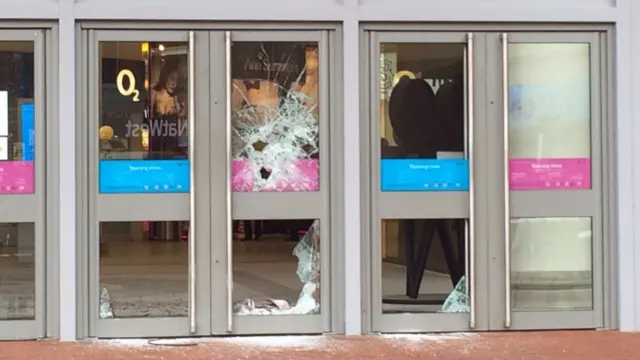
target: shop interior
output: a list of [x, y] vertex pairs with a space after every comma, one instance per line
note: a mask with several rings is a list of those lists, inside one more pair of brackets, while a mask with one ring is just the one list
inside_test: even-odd
[[[269, 157], [280, 159], [288, 155], [317, 165], [319, 154], [318, 113], [317, 44], [279, 43], [234, 43], [232, 58], [233, 84], [231, 91], [233, 111], [234, 192], [261, 191], [317, 191], [317, 168], [314, 180], [301, 185], [288, 178], [286, 172], [268, 165]], [[156, 160], [185, 158], [188, 148], [187, 128], [181, 121], [187, 120], [187, 46], [181, 43], [133, 43], [120, 42], [101, 44], [102, 70], [100, 140], [100, 160], [145, 159]], [[168, 317], [188, 316], [188, 222], [120, 222], [100, 224], [100, 318]], [[235, 219], [233, 244], [234, 312], [241, 315], [313, 314], [320, 312], [320, 222], [316, 220], [250, 220]], [[137, 84], [144, 84], [137, 101], [132, 101], [132, 94], [123, 95], [122, 89], [130, 89], [132, 77]], [[276, 144], [284, 150], [270, 152], [269, 144]], [[293, 130], [303, 139], [288, 136]], [[130, 75], [118, 77], [124, 70], [130, 71]]]
[[[445, 157], [464, 157], [465, 130], [464, 126], [464, 44], [397, 44], [383, 43], [380, 52], [380, 117], [381, 159], [436, 159]], [[415, 219], [389, 220], [383, 219], [381, 225], [382, 273], [382, 307], [384, 313], [427, 312], [455, 312], [466, 311], [466, 288], [463, 277], [465, 272], [464, 241], [464, 219]], [[390, 276], [397, 271], [402, 272], [402, 277]], [[454, 302], [453, 295], [463, 298]], [[460, 291], [452, 291], [460, 283]]]

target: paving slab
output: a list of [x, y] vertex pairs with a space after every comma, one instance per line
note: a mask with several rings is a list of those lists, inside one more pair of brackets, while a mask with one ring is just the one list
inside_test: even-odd
[[191, 360], [244, 359], [269, 360], [308, 360], [332, 359], [367, 360], [375, 359], [502, 360], [556, 359], [577, 360], [640, 360], [640, 333], [629, 333], [613, 331], [547, 331], [543, 332], [478, 333], [361, 336], [354, 337], [336, 336], [281, 336], [150, 340], [146, 339], [85, 341], [61, 343], [55, 340], [0, 342], [0, 359], [57, 360], [88, 359], [107, 360], [125, 359], [130, 360], [170, 360], [187, 359]]

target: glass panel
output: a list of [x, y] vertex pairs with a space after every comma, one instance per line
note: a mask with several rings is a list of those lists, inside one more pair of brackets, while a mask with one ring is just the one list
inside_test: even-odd
[[0, 223], [0, 320], [30, 320], [35, 319], [35, 228], [34, 223]]
[[510, 189], [515, 190], [591, 189], [590, 140], [591, 113], [590, 94], [590, 45], [577, 43], [565, 44], [558, 44], [526, 43], [528, 44], [509, 44], [508, 54]]
[[465, 146], [464, 70], [465, 44], [399, 44], [385, 43], [380, 45], [380, 89], [381, 191], [459, 191], [468, 190], [468, 164], [464, 154]]
[[264, 42], [238, 42], [232, 46], [232, 70], [233, 82], [231, 90], [233, 131], [232, 137], [233, 155], [233, 192], [245, 192], [278, 191], [284, 192], [297, 191], [311, 192], [319, 190], [319, 102], [318, 43]]
[[320, 291], [321, 287], [320, 276], [320, 247], [321, 233], [319, 220], [234, 220], [235, 233], [233, 245], [233, 272], [234, 284], [233, 291], [234, 311], [236, 315], [304, 315], [320, 313]]
[[188, 222], [106, 222], [100, 224], [100, 318], [185, 317], [188, 313], [188, 244], [186, 237]]
[[34, 42], [0, 42], [0, 194], [33, 194], [35, 190], [34, 181], [35, 135], [34, 86]]
[[592, 231], [591, 218], [519, 218], [511, 220], [511, 272], [512, 310], [587, 310], [592, 308], [593, 304], [592, 241]]
[[100, 46], [100, 125], [99, 130], [100, 176], [99, 185], [100, 193], [152, 193], [189, 192], [188, 131], [188, 104], [187, 43], [103, 42]]
[[383, 313], [450, 313], [469, 312], [468, 295], [465, 275], [465, 219], [403, 219], [401, 220], [382, 220], [381, 236], [382, 262], [382, 305]]

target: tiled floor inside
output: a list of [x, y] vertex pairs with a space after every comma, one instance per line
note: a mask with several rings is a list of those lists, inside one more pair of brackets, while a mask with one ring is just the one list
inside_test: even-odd
[[[166, 317], [187, 316], [188, 289], [187, 242], [139, 241], [111, 241], [103, 244], [100, 270], [101, 292], [105, 289], [108, 294], [113, 316], [121, 318], [132, 317]], [[292, 253], [295, 242], [267, 238], [263, 241], [244, 242], [237, 240], [234, 244], [234, 288], [233, 299], [236, 303], [248, 298], [257, 301], [273, 300], [285, 300], [293, 306], [297, 300], [303, 285], [296, 273], [299, 261]], [[31, 318], [34, 313], [33, 288], [33, 258], [21, 251], [22, 256], [14, 256], [19, 252], [5, 247], [0, 257], [0, 319]], [[588, 295], [582, 290], [550, 291], [534, 290], [514, 292], [514, 299], [522, 306], [540, 303], [548, 303], [555, 297], [571, 306], [571, 299], [578, 301]], [[382, 296], [405, 293], [405, 266], [382, 262]], [[453, 288], [449, 275], [427, 271], [422, 280], [421, 293], [450, 293]], [[383, 310], [392, 312], [439, 311], [441, 306], [412, 306], [383, 304]]]
[[[187, 316], [188, 289], [187, 242], [154, 242], [111, 242], [103, 246], [101, 262], [101, 289], [107, 290], [115, 317], [133, 317]], [[256, 300], [282, 299], [294, 304], [302, 289], [302, 284], [296, 273], [299, 261], [292, 253], [295, 243], [282, 241], [248, 242], [237, 241], [234, 247], [234, 303], [248, 298]], [[31, 257], [6, 257], [0, 257], [0, 318], [27, 318], [33, 315], [33, 266]], [[385, 294], [402, 294], [405, 289], [405, 267], [383, 262], [383, 290]], [[449, 293], [453, 286], [447, 275], [430, 272], [426, 272], [421, 285], [424, 291]]]

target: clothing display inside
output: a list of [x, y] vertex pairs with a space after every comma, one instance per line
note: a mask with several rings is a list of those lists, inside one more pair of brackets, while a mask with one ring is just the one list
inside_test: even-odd
[[[383, 44], [381, 51], [381, 158], [387, 161], [394, 159], [438, 159], [448, 154], [462, 154], [465, 149], [465, 139], [463, 46], [455, 44]], [[449, 291], [443, 292], [434, 291], [430, 274], [426, 270], [445, 271], [450, 276], [451, 290], [462, 281], [465, 270], [465, 224], [463, 219], [404, 219], [391, 226], [391, 221], [387, 221], [382, 235], [383, 261], [406, 267], [406, 288], [404, 294], [384, 293], [382, 301], [388, 312], [405, 312], [408, 306], [414, 311], [437, 311], [450, 295]], [[436, 253], [432, 252], [432, 244], [436, 238], [442, 250]], [[396, 253], [397, 258], [390, 257], [390, 252]]]

